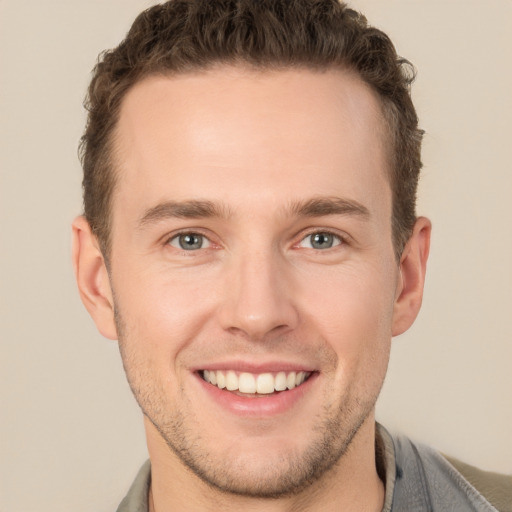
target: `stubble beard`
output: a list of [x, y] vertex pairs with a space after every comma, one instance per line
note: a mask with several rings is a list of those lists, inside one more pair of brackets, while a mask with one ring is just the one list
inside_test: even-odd
[[[200, 432], [195, 431], [191, 428], [198, 423], [194, 421], [192, 405], [185, 400], [181, 407], [166, 407], [168, 400], [163, 385], [156, 382], [151, 368], [141, 366], [126, 348], [125, 325], [116, 311], [116, 318], [121, 356], [129, 385], [143, 413], [159, 433], [169, 448], [185, 466], [210, 487], [227, 494], [264, 499], [273, 499], [297, 495], [319, 480], [342, 460], [358, 431], [373, 411], [381, 386], [371, 395], [362, 400], [352, 396], [350, 389], [340, 403], [324, 407], [317, 417], [311, 432], [311, 439], [306, 448], [279, 454], [266, 454], [266, 462], [257, 467], [242, 453], [228, 459], [212, 452]], [[181, 390], [183, 398], [185, 393]]]
[[373, 408], [361, 414], [353, 424], [340, 425], [340, 422], [347, 412], [343, 407], [336, 418], [326, 418], [322, 421], [318, 417], [318, 422], [313, 431], [309, 445], [300, 452], [282, 453], [276, 456], [270, 453], [265, 454], [267, 461], [263, 464], [256, 465], [242, 453], [235, 459], [212, 456], [200, 435], [194, 435], [186, 425], [181, 414], [177, 414], [176, 419], [163, 425], [150, 417], [143, 408], [144, 413], [156, 428], [168, 446], [181, 461], [187, 467], [207, 485], [224, 493], [246, 497], [265, 499], [274, 499], [293, 496], [299, 494], [319, 480], [342, 460], [355, 436]]

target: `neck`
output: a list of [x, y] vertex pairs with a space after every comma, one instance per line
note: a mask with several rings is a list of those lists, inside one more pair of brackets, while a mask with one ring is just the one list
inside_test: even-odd
[[381, 512], [385, 495], [384, 485], [377, 475], [375, 453], [375, 423], [373, 415], [370, 415], [354, 437], [348, 449], [335, 466], [328, 471], [317, 481], [295, 495], [269, 499], [241, 496], [225, 493], [205, 483], [187, 468], [168, 447], [151, 423], [145, 419], [148, 445], [152, 468], [151, 485], [149, 497], [149, 512], [160, 512], [171, 509], [178, 512], [216, 512], [220, 507], [227, 512], [243, 510], [247, 512], [318, 512], [351, 511]]

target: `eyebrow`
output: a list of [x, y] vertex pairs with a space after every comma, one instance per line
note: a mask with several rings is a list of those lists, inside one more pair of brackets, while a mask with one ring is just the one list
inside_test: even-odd
[[[146, 210], [138, 222], [139, 229], [169, 218], [193, 219], [208, 218], [226, 218], [230, 216], [229, 208], [221, 204], [206, 200], [188, 200], [186, 201], [166, 201]], [[357, 201], [335, 197], [320, 197], [302, 201], [293, 201], [286, 210], [293, 216], [304, 217], [318, 217], [330, 215], [354, 215], [368, 218], [370, 214], [368, 209]]]
[[186, 201], [166, 201], [146, 210], [140, 219], [138, 223], [139, 228], [143, 228], [148, 225], [170, 218], [192, 219], [220, 217], [221, 218], [228, 217], [229, 213], [225, 207], [213, 202], [205, 200], [188, 200]]
[[351, 215], [360, 216], [366, 218], [370, 218], [370, 212], [365, 206], [356, 201], [337, 197], [321, 197], [317, 198], [313, 198], [303, 202], [294, 202], [291, 204], [290, 211], [297, 216], [310, 217], [317, 217], [329, 215]]

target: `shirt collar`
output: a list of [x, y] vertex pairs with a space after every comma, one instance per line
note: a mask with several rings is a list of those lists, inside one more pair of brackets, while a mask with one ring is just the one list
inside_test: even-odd
[[[391, 512], [397, 472], [396, 465], [394, 444], [391, 436], [383, 426], [378, 423], [376, 425], [376, 437], [375, 444], [376, 460], [379, 476], [383, 481], [385, 486], [385, 498], [382, 512]], [[151, 466], [148, 459], [139, 471], [128, 493], [119, 506], [116, 512], [148, 512], [148, 499], [151, 480]]]

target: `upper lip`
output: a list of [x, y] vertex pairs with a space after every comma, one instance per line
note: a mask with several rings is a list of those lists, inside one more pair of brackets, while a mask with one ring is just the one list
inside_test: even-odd
[[237, 360], [233, 360], [231, 361], [220, 361], [208, 363], [205, 362], [203, 365], [192, 368], [192, 371], [210, 370], [217, 371], [225, 371], [232, 370], [238, 372], [245, 372], [255, 374], [281, 372], [279, 371], [289, 372], [296, 371], [313, 372], [317, 369], [309, 364], [304, 364], [287, 361], [252, 362]]

